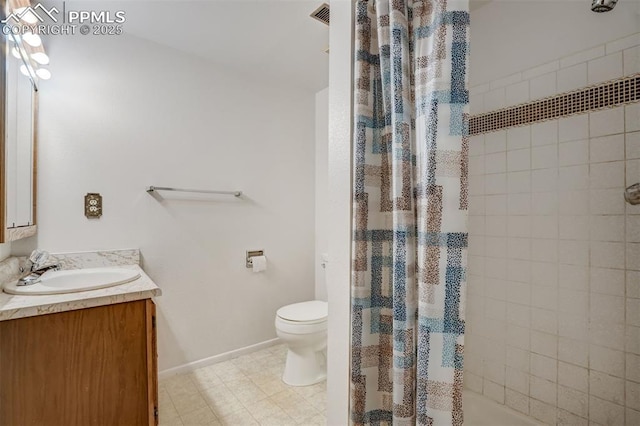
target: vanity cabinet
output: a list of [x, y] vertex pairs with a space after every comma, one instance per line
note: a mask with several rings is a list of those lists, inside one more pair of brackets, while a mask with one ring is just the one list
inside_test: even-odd
[[150, 299], [142, 300], [4, 321], [0, 321], [0, 425], [62, 425], [66, 426], [113, 425], [157, 425], [157, 356], [155, 318], [155, 305]]

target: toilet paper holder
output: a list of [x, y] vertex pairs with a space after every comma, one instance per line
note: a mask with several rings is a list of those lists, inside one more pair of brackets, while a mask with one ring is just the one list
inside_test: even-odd
[[640, 183], [636, 183], [636, 184], [630, 186], [626, 188], [624, 195], [625, 199], [628, 203], [632, 205], [636, 205], [640, 204]]
[[263, 256], [265, 251], [261, 250], [254, 250], [252, 251], [246, 251], [246, 268], [252, 268], [253, 266], [253, 262], [252, 258], [258, 256]]

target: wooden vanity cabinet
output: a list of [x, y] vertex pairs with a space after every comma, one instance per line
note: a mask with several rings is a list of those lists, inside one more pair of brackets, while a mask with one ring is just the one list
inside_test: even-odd
[[136, 301], [4, 321], [0, 321], [0, 426], [15, 426], [39, 425], [46, 426], [76, 426], [102, 425], [124, 426], [157, 425], [157, 356], [154, 302], [148, 299]]

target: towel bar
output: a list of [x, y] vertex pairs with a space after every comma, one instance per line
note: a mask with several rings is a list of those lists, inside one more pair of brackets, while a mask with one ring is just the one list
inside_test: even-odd
[[209, 190], [187, 189], [169, 187], [165, 187], [149, 186], [146, 191], [151, 194], [156, 191], [164, 191], [185, 192], [196, 193], [213, 194], [228, 195], [232, 195], [236, 197], [240, 197], [242, 195], [242, 191], [227, 191]]

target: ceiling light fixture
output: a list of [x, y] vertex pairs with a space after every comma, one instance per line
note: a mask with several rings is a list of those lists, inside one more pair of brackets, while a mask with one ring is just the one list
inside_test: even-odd
[[33, 47], [38, 47], [42, 45], [42, 41], [39, 35], [31, 33], [32, 32], [25, 32], [22, 37], [24, 41], [28, 44]]
[[38, 22], [38, 18], [30, 9], [28, 12], [24, 13], [25, 10], [27, 10], [27, 7], [19, 7], [21, 8], [14, 9], [13, 13], [18, 16], [20, 16], [20, 19], [29, 24], [35, 24]]
[[6, 34], [7, 40], [15, 44], [8, 44], [7, 47], [11, 52], [12, 56], [20, 60], [22, 64], [19, 68], [21, 73], [29, 77], [37, 88], [37, 80], [49, 80], [52, 75], [51, 71], [46, 67], [50, 63], [50, 59], [45, 50], [41, 36], [38, 34], [39, 30], [38, 23], [43, 22], [42, 18], [38, 12], [38, 5], [32, 9], [31, 0], [8, 0], [7, 2], [11, 7], [11, 15], [19, 21], [18, 25], [23, 29], [19, 34], [15, 34], [11, 31]]
[[36, 62], [41, 65], [48, 65], [50, 61], [50, 60], [47, 54], [43, 52], [35, 52], [30, 55], [32, 59]]
[[48, 69], [44, 68], [40, 68], [36, 70], [36, 74], [38, 77], [39, 78], [43, 80], [49, 80], [51, 77], [51, 73]]

